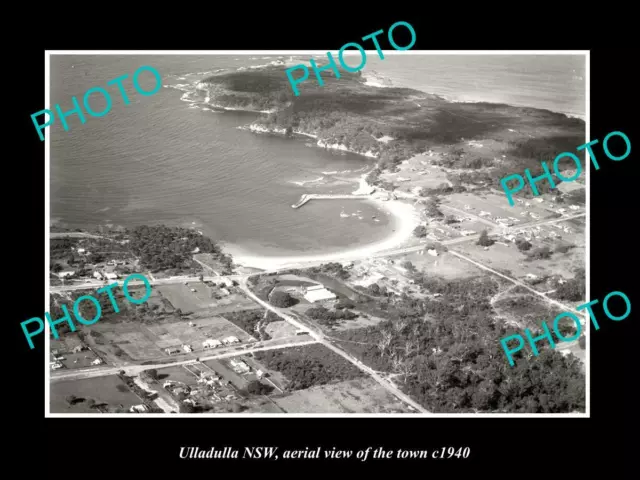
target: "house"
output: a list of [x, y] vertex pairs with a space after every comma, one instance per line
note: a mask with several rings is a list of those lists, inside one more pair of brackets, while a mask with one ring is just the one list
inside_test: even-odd
[[190, 393], [190, 389], [188, 386], [184, 385], [185, 386], [178, 386], [173, 389], [172, 393], [177, 396], [178, 395], [183, 394], [187, 395]]
[[78, 345], [72, 349], [72, 353], [77, 353], [81, 352], [87, 348], [83, 345]]
[[241, 373], [241, 374], [250, 372], [251, 368], [246, 364], [247, 363], [242, 360], [231, 359], [230, 362], [229, 362], [233, 369], [236, 373]]
[[93, 365], [99, 365], [103, 363], [103, 361], [99, 358], [94, 359], [91, 363]]
[[311, 303], [314, 303], [318, 301], [328, 300], [332, 300], [336, 299], [336, 295], [328, 290], [321, 284], [315, 285], [305, 288], [304, 298]]
[[222, 345], [222, 344], [223, 343], [218, 340], [212, 339], [207, 339], [206, 341], [202, 342], [203, 349], [216, 348]]
[[192, 347], [190, 345], [186, 344], [181, 346], [186, 353], [189, 353], [193, 351]]
[[149, 411], [149, 409], [146, 405], [142, 404], [138, 405], [134, 405], [131, 407], [130, 408], [130, 412], [135, 413], [143, 413]]
[[52, 370], [56, 370], [64, 367], [63, 366], [60, 362], [51, 362], [51, 368]]
[[176, 348], [166, 348], [165, 351], [168, 355], [172, 355], [175, 354], [180, 353], [180, 349]]
[[224, 288], [220, 288], [219, 292], [223, 294], [223, 295], [228, 296], [230, 295], [230, 291], [223, 287]]
[[110, 272], [112, 273], [105, 273], [105, 276], [107, 280], [116, 280], [118, 279], [118, 275], [116, 273]]
[[225, 344], [230, 345], [228, 344], [240, 343], [240, 341], [237, 337], [233, 336], [230, 336], [225, 338], [221, 341]]
[[575, 205], [571, 205], [568, 207], [572, 210], [579, 210], [580, 208], [579, 206]]
[[58, 277], [61, 278], [69, 277], [74, 275], [76, 273], [73, 271], [62, 271], [58, 273]]
[[427, 252], [430, 256], [431, 255], [435, 257], [438, 256], [438, 252], [434, 249], [431, 249], [427, 250]]
[[103, 275], [99, 272], [98, 271], [94, 271], [93, 273], [93, 277], [99, 280], [101, 280], [103, 279]]

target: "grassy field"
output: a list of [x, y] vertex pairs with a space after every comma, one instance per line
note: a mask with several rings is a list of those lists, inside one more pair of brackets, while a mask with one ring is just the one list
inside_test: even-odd
[[409, 411], [401, 402], [372, 379], [364, 378], [345, 381], [336, 384], [320, 386], [294, 392], [285, 396], [272, 398], [277, 405], [289, 413], [404, 413]]
[[276, 321], [270, 323], [266, 325], [265, 330], [270, 336], [271, 338], [275, 338], [288, 337], [295, 335], [297, 328], [285, 321]]
[[[211, 296], [213, 290], [205, 284], [200, 282], [191, 282], [187, 285], [181, 284], [174, 284], [157, 286], [156, 288], [176, 309], [180, 309], [184, 312], [192, 312], [203, 309], [215, 305], [215, 301]], [[191, 291], [192, 287], [196, 292]]]
[[497, 314], [501, 316], [507, 323], [518, 326], [520, 328], [539, 329], [542, 322], [546, 322], [551, 328], [553, 320], [562, 310], [539, 297], [532, 294], [522, 294], [512, 295], [508, 293], [501, 296], [493, 303], [493, 307]]
[[50, 409], [52, 413], [98, 413], [97, 410], [88, 408], [86, 401], [79, 402], [72, 406], [68, 405], [64, 398], [70, 395], [75, 395], [78, 399], [82, 398], [87, 400], [92, 398], [97, 403], [107, 403], [111, 409], [120, 405], [127, 409], [142, 402], [136, 395], [129, 391], [125, 384], [116, 376], [108, 376], [89, 379], [77, 380], [62, 382], [55, 382], [51, 383], [50, 392]]
[[[232, 293], [229, 295], [225, 295], [216, 287], [211, 287], [201, 282], [189, 282], [186, 286], [184, 283], [158, 286], [157, 289], [171, 304], [174, 308], [179, 309], [184, 313], [191, 312], [200, 312], [204, 310], [214, 315], [233, 311], [256, 308], [256, 304], [240, 293]], [[197, 290], [193, 293], [191, 289]]]
[[[157, 338], [155, 342], [161, 349], [178, 346], [185, 344], [191, 345], [194, 350], [202, 350], [202, 342], [210, 338], [221, 340], [228, 336], [235, 336], [243, 342], [251, 341], [255, 339], [232, 323], [221, 317], [209, 317], [205, 318], [195, 318], [188, 321], [166, 323], [154, 325], [143, 326]], [[189, 326], [190, 322], [194, 326]]]
[[417, 251], [407, 254], [403, 254], [402, 256], [392, 257], [395, 262], [401, 264], [408, 259], [415, 267], [419, 271], [424, 271], [425, 273], [437, 275], [449, 279], [454, 279], [470, 277], [478, 274], [477, 268], [471, 264], [447, 252], [439, 254], [436, 258], [426, 253], [419, 255]]
[[538, 276], [549, 275], [560, 275], [565, 278], [572, 278], [574, 269], [585, 266], [585, 250], [582, 246], [575, 248], [566, 253], [554, 253], [550, 259], [542, 260], [526, 261], [527, 257], [518, 250], [514, 243], [507, 246], [495, 243], [485, 251], [483, 247], [473, 244], [456, 245], [455, 250], [468, 257], [489, 267], [500, 271], [507, 270], [511, 272], [513, 277], [521, 280], [525, 279], [527, 274], [533, 274]]
[[162, 388], [162, 384], [167, 381], [172, 381], [181, 382], [189, 386], [193, 386], [197, 385], [197, 377], [192, 373], [182, 366], [174, 366], [170, 367], [157, 369], [160, 388]]

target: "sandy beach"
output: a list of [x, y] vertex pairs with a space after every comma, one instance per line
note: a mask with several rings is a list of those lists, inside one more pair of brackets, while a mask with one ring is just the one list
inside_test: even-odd
[[234, 263], [244, 267], [251, 267], [266, 270], [270, 270], [282, 268], [300, 268], [322, 263], [355, 260], [365, 258], [377, 253], [401, 247], [412, 238], [412, 232], [419, 222], [419, 214], [412, 204], [399, 200], [392, 200], [384, 201], [377, 198], [370, 197], [366, 200], [372, 202], [383, 212], [388, 212], [396, 221], [396, 228], [388, 237], [380, 241], [366, 245], [350, 247], [342, 250], [319, 255], [297, 256], [259, 256], [239, 251], [232, 252]]

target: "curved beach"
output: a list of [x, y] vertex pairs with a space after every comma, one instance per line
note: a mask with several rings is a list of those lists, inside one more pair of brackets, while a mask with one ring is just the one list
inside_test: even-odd
[[419, 215], [417, 211], [411, 204], [398, 200], [391, 200], [385, 201], [374, 198], [365, 199], [374, 203], [380, 210], [393, 216], [396, 224], [395, 231], [383, 240], [374, 243], [319, 255], [297, 256], [258, 256], [240, 251], [232, 251], [234, 263], [241, 266], [268, 270], [309, 266], [308, 264], [355, 260], [369, 257], [374, 254], [400, 247], [412, 238], [412, 232], [419, 222]]

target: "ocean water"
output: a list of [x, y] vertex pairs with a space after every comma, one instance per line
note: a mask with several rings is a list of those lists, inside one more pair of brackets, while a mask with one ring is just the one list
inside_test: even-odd
[[[64, 110], [72, 109], [71, 96], [81, 99], [86, 90], [125, 74], [131, 75], [141, 65], [153, 65], [162, 75], [164, 88], [147, 98], [134, 91], [129, 80], [124, 80], [131, 104], [127, 105], [111, 86], [112, 110], [102, 118], [87, 116], [83, 125], [76, 114], [67, 118], [71, 130], [65, 132], [58, 120], [49, 130], [51, 137], [51, 223], [74, 228], [92, 228], [98, 225], [120, 225], [159, 224], [193, 226], [222, 243], [233, 253], [246, 251], [271, 256], [331, 252], [350, 246], [375, 242], [389, 235], [396, 223], [367, 202], [342, 200], [313, 201], [298, 210], [290, 207], [304, 193], [345, 193], [355, 190], [357, 176], [372, 166], [373, 160], [352, 154], [334, 153], [315, 147], [312, 139], [293, 140], [252, 133], [237, 127], [251, 123], [260, 113], [232, 111], [221, 112], [185, 101], [185, 91], [217, 69], [233, 69], [267, 63], [275, 57], [255, 55], [57, 55], [51, 57], [51, 106], [59, 103]], [[384, 60], [366, 65], [395, 82], [439, 94], [484, 95], [482, 101], [501, 95], [514, 103], [547, 108], [554, 104], [580, 116], [579, 87], [550, 79], [575, 71], [579, 62], [540, 63], [539, 71], [551, 72], [549, 79], [531, 69], [525, 74], [520, 61], [502, 57], [503, 67], [468, 65], [467, 72], [459, 57], [389, 56]], [[90, 98], [94, 111], [101, 111], [105, 105], [99, 93]], [[142, 74], [142, 87], [149, 90], [154, 84], [151, 74]]]
[[586, 64], [584, 55], [419, 55], [386, 55], [384, 60], [379, 59], [376, 53], [368, 55], [363, 74], [375, 72], [390, 80], [394, 85], [407, 87], [439, 95], [454, 101], [480, 101], [546, 109], [582, 118], [585, 118]]

